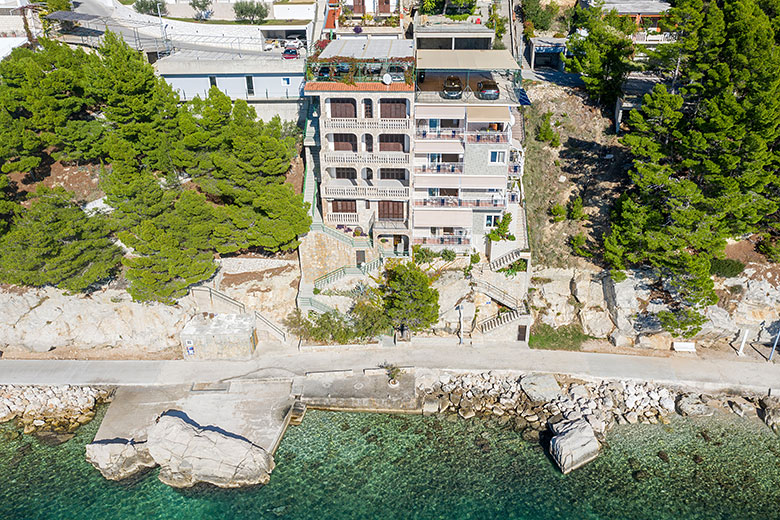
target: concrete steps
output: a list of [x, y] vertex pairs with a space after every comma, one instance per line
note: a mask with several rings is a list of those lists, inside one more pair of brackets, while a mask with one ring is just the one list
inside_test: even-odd
[[484, 334], [507, 324], [518, 320], [522, 317], [527, 315], [518, 310], [514, 310], [509, 312], [501, 313], [491, 318], [486, 319], [478, 324], [478, 329]]

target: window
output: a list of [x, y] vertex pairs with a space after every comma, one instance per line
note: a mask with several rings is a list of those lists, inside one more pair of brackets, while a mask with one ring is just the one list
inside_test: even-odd
[[389, 220], [402, 221], [405, 219], [404, 210], [405, 203], [398, 201], [378, 201], [379, 216], [379, 220]]
[[383, 134], [379, 136], [380, 152], [405, 152], [405, 136], [402, 134]]
[[506, 151], [490, 151], [490, 163], [497, 164], [504, 164], [506, 161]]
[[373, 136], [370, 134], [365, 134], [364, 138], [365, 142], [365, 151], [371, 153], [373, 153]]
[[331, 117], [334, 118], [356, 118], [356, 105], [354, 100], [348, 99], [330, 99]]
[[440, 188], [439, 191], [439, 195], [442, 196], [457, 197], [458, 195], [458, 189], [456, 188]]
[[353, 180], [357, 178], [357, 174], [356, 169], [352, 168], [342, 168], [340, 167], [335, 169], [335, 177], [338, 179], [353, 179]]
[[365, 176], [366, 180], [373, 180], [374, 174], [373, 175], [373, 170], [370, 168], [366, 168], [365, 172]]
[[380, 102], [380, 117], [384, 119], [387, 118], [397, 118], [406, 119], [406, 100], [402, 99], [382, 99]]
[[334, 200], [332, 203], [332, 209], [334, 213], [357, 213], [356, 202], [355, 200]]
[[216, 77], [214, 76], [209, 76], [209, 80], [210, 86], [215, 87], [217, 86]]
[[344, 151], [357, 152], [357, 137], [353, 134], [333, 134], [333, 151]]
[[246, 83], [247, 93], [249, 96], [253, 96], [254, 94], [253, 76], [246, 76]]
[[373, 104], [371, 99], [365, 99], [363, 100], [364, 112], [364, 117], [368, 119], [374, 118], [373, 117]]
[[497, 226], [499, 221], [500, 221], [500, 215], [486, 215], [485, 226], [487, 228], [493, 228]]
[[381, 168], [379, 172], [380, 174], [380, 178], [384, 179], [405, 180], [406, 176], [406, 170], [402, 168]]

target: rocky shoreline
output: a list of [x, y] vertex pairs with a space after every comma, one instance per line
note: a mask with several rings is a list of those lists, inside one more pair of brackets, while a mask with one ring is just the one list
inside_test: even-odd
[[666, 387], [646, 382], [612, 381], [587, 382], [543, 374], [503, 376], [487, 372], [471, 374], [441, 374], [417, 386], [423, 398], [423, 413], [454, 413], [465, 420], [474, 417], [497, 417], [499, 423], [510, 426], [527, 440], [544, 443], [563, 473], [567, 473], [596, 458], [605, 439], [605, 434], [617, 424], [668, 423], [670, 415], [693, 416], [709, 416], [719, 413], [732, 413], [742, 417], [761, 418], [776, 434], [780, 435], [780, 398], [776, 396], [736, 395], [713, 395]]
[[111, 389], [82, 386], [46, 386], [0, 385], [0, 423], [14, 420], [17, 427], [25, 434], [34, 434], [50, 444], [57, 444], [69, 440], [76, 429], [94, 418], [97, 405], [108, 400], [111, 394]]

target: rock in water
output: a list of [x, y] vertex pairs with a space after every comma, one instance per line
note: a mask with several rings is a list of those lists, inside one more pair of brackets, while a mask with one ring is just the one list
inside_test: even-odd
[[572, 421], [566, 421], [555, 424], [552, 428], [555, 435], [550, 442], [550, 452], [563, 473], [566, 474], [595, 459], [599, 455], [600, 445], [590, 425], [583, 418]]
[[106, 440], [94, 442], [86, 446], [86, 460], [98, 469], [105, 478], [112, 480], [120, 480], [130, 477], [157, 465], [148, 452], [146, 443], [136, 443], [131, 440], [119, 439]]
[[266, 450], [244, 438], [227, 433], [213, 427], [203, 427], [167, 411], [149, 431], [148, 438], [148, 449], [151, 456], [160, 467], [159, 480], [173, 487], [190, 487], [199, 482], [209, 483], [221, 487], [229, 488], [268, 483], [274, 464], [273, 457]]
[[535, 403], [548, 402], [560, 397], [561, 389], [557, 381], [552, 375], [546, 374], [532, 374], [521, 379], [520, 384], [522, 389], [528, 397], [531, 402]]

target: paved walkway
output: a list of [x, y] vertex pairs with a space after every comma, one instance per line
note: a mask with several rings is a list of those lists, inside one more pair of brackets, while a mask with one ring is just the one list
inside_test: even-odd
[[251, 361], [74, 361], [0, 360], [0, 384], [41, 384], [165, 385], [223, 380], [253, 373], [259, 377], [301, 375], [311, 371], [352, 370], [357, 373], [385, 362], [421, 368], [463, 370], [502, 370], [555, 373], [584, 378], [649, 380], [665, 384], [679, 384], [711, 391], [732, 388], [764, 393], [771, 389], [780, 394], [780, 365], [740, 360], [703, 360], [684, 354], [663, 358], [596, 353], [526, 350], [512, 346], [462, 347], [449, 345], [423, 346], [304, 352], [285, 347], [268, 348]]

